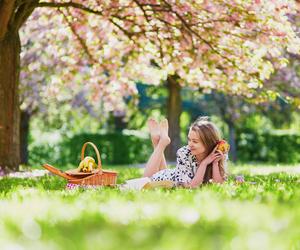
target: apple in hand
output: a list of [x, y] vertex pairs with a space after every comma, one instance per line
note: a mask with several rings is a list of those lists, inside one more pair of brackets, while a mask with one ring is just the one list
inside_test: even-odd
[[230, 146], [225, 140], [220, 140], [218, 143], [218, 145], [217, 150], [221, 151], [224, 155], [225, 154], [229, 152]]

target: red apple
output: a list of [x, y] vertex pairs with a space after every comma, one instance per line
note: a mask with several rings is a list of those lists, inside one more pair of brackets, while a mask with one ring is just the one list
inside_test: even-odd
[[228, 153], [230, 148], [230, 145], [224, 140], [222, 140], [218, 142], [218, 145], [217, 150], [221, 151], [223, 154]]

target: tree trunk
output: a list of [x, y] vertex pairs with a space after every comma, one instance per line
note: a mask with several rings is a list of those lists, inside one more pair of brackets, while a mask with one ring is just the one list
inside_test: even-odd
[[171, 161], [175, 161], [176, 159], [176, 153], [178, 149], [181, 145], [180, 132], [180, 117], [182, 110], [182, 102], [180, 93], [181, 87], [177, 81], [177, 77], [175, 76], [168, 76], [167, 81], [167, 87], [169, 95], [168, 97], [167, 104], [167, 118], [169, 122], [169, 135], [171, 139], [171, 142], [166, 151], [166, 158]]
[[19, 85], [20, 57], [20, 39], [18, 33], [11, 32], [7, 32], [4, 38], [0, 42], [0, 114], [0, 166], [7, 171], [17, 170], [20, 162], [20, 150], [19, 146], [20, 142], [19, 131], [19, 124], [20, 118], [18, 89]]
[[237, 154], [236, 137], [236, 132], [234, 124], [231, 121], [229, 124], [228, 122], [229, 130], [229, 136], [230, 152], [230, 157], [231, 161], [236, 162], [237, 160]]
[[125, 128], [126, 130], [127, 124], [125, 121], [125, 119], [126, 113], [124, 112], [115, 112], [113, 115], [115, 131], [118, 132], [122, 132]]
[[21, 111], [20, 131], [20, 154], [21, 164], [28, 164], [28, 144], [29, 132], [30, 114], [25, 110], [26, 111]]

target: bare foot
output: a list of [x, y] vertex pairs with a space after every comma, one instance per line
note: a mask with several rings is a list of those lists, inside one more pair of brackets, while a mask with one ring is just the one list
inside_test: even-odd
[[168, 128], [169, 130], [168, 120], [164, 118], [160, 123], [160, 127], [159, 125], [160, 131], [160, 138], [159, 142], [163, 143], [164, 145], [168, 145], [171, 141], [168, 135]]
[[153, 118], [149, 118], [147, 123], [148, 125], [149, 130], [151, 138], [151, 139], [153, 146], [156, 146], [158, 144], [160, 137], [160, 130], [158, 122]]

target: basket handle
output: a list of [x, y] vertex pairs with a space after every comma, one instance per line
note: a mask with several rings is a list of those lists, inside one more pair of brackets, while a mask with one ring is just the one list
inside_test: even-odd
[[88, 142], [84, 143], [84, 144], [81, 151], [81, 160], [85, 159], [84, 158], [85, 150], [87, 146], [87, 145], [91, 145], [94, 149], [96, 153], [97, 157], [98, 164], [97, 165], [100, 172], [102, 172], [102, 166], [101, 161], [100, 154], [97, 147], [96, 146], [96, 145], [91, 142]]

